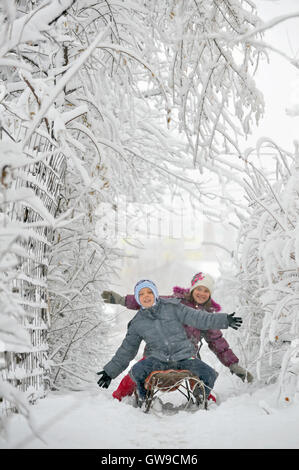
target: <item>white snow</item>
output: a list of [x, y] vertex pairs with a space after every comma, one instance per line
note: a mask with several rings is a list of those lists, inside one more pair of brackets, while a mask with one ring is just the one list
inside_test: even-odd
[[85, 391], [69, 393], [52, 393], [32, 407], [33, 424], [41, 439], [36, 439], [22, 415], [13, 416], [7, 426], [7, 441], [0, 437], [0, 448], [33, 449], [179, 449], [299, 449], [299, 403], [277, 408], [271, 386], [251, 391], [251, 386], [243, 384], [236, 386], [236, 378], [224, 377], [218, 381], [216, 389], [221, 399], [220, 405], [212, 405], [210, 411], [200, 410], [193, 412], [181, 411], [174, 415], [146, 414], [135, 408], [127, 401], [119, 402], [111, 397], [112, 387], [105, 391], [93, 387]]
[[[30, 406], [30, 417], [16, 414], [6, 420], [4, 431], [0, 435], [0, 448], [7, 449], [216, 449], [299, 449], [299, 394], [295, 392], [291, 400], [287, 396], [278, 401], [277, 384], [267, 385], [256, 379], [252, 385], [244, 384], [226, 368], [221, 366], [213, 354], [206, 351], [202, 358], [219, 371], [219, 377], [215, 386], [217, 405], [212, 403], [208, 411], [200, 410], [195, 412], [181, 411], [173, 415], [162, 414], [154, 409], [149, 415], [133, 407], [131, 398], [120, 402], [112, 398], [112, 392], [117, 386], [122, 376], [113, 382], [108, 390], [99, 389], [96, 384], [97, 376], [81, 391], [50, 392], [47, 397]], [[111, 25], [95, 37], [76, 62], [68, 68], [53, 88], [42, 88], [42, 83], [35, 82], [39, 91], [44, 92], [41, 106], [32, 121], [26, 138], [27, 142], [43, 117], [49, 117], [55, 121], [54, 131], [61, 136], [64, 152], [71, 160], [86, 184], [90, 183], [85, 161], [79, 159], [70, 149], [68, 143], [83, 151], [82, 143], [62, 137], [67, 123], [77, 115], [86, 111], [86, 106], [77, 106], [74, 111], [62, 114], [54, 107], [53, 102], [58, 101], [65, 86], [75, 75], [96, 48], [114, 50], [131, 55], [131, 50], [105, 42]], [[72, 129], [85, 130], [85, 134], [94, 142], [100, 156], [102, 147], [112, 149], [122, 157], [132, 145], [134, 157], [138, 156], [140, 162], [146, 162], [156, 166], [161, 172], [166, 169], [150, 160], [147, 141], [139, 149], [140, 143], [136, 137], [138, 130], [146, 127], [166, 148], [167, 136], [163, 140], [153, 126], [143, 122], [136, 109], [136, 126], [132, 125], [128, 137], [113, 114], [115, 101], [108, 102], [112, 94], [107, 90], [96, 104], [100, 114], [107, 115], [96, 139], [92, 138], [93, 133], [78, 123], [72, 125]], [[14, 47], [22, 36], [22, 41], [44, 39], [43, 31], [47, 31], [50, 11], [53, 18], [70, 4], [71, 0], [55, 0], [39, 9], [38, 13], [15, 19], [15, 9], [6, 3], [12, 28], [11, 41], [4, 41], [6, 30], [0, 33], [0, 44], [4, 44], [0, 51], [4, 55]], [[21, 199], [40, 214], [46, 223], [53, 227], [64, 223], [68, 213], [55, 220], [30, 188], [20, 188], [17, 192], [12, 189], [5, 190], [0, 196], [0, 202], [15, 202]], [[23, 353], [28, 339], [26, 332], [18, 328], [14, 316], [1, 321], [2, 335], [0, 341], [0, 350], [18, 351], [18, 346], [9, 342], [13, 330]], [[282, 251], [286, 242], [267, 238], [267, 245], [261, 249], [261, 257], [267, 255], [269, 278], [277, 263], [289, 254], [290, 249]], [[5, 143], [4, 155], [10, 158], [2, 161], [2, 169], [6, 163], [13, 169], [28, 163], [18, 146]], [[235, 176], [231, 169], [240, 171], [241, 165], [229, 164], [229, 170], [218, 164], [225, 163], [220, 155], [216, 162], [206, 163], [204, 167], [228, 176], [242, 186], [243, 177]], [[299, 114], [299, 82], [297, 78], [291, 91], [289, 102], [285, 109], [288, 117], [297, 119]], [[281, 96], [288, 91], [288, 86], [281, 86], [286, 80], [270, 79], [263, 69], [262, 75], [267, 81], [267, 88], [271, 94], [271, 101], [275, 103], [272, 83], [277, 84]], [[25, 121], [31, 91], [27, 88], [18, 100], [18, 112]], [[290, 352], [293, 356], [292, 369], [286, 371], [287, 355], [281, 369], [298, 377], [297, 341], [293, 342]], [[27, 409], [19, 393], [6, 383], [0, 382], [1, 392], [7, 398], [15, 393], [20, 407]], [[170, 271], [171, 263], [165, 258], [168, 267], [164, 282], [170, 282], [170, 276], [175, 275], [177, 285], [181, 276], [185, 283], [185, 272], [175, 265], [175, 270]], [[270, 339], [274, 341], [276, 336], [275, 323], [270, 322], [274, 317], [269, 314], [263, 325], [262, 339], [266, 337], [270, 325]], [[13, 64], [25, 70], [22, 76], [26, 77], [26, 68], [29, 72], [32, 68], [7, 57], [0, 60], [0, 66]], [[18, 83], [0, 84], [0, 101], [5, 99], [6, 93], [14, 87], [23, 90]], [[13, 223], [2, 228], [3, 239], [8, 241], [15, 228]], [[152, 252], [148, 252], [149, 263], [142, 265], [148, 277], [153, 268]], [[121, 326], [113, 338], [115, 350], [124, 332]], [[109, 88], [107, 79], [100, 69], [99, 74], [102, 89]], [[246, 94], [254, 85], [248, 80], [246, 90], [241, 90], [242, 96], [249, 99]], [[261, 218], [258, 227], [261, 242], [265, 220]], [[283, 15], [265, 24], [269, 26], [282, 22]], [[16, 376], [21, 379], [26, 371], [21, 367], [16, 369]], [[281, 133], [282, 125], [277, 137], [286, 136], [290, 141], [290, 131]], [[129, 193], [129, 184], [118, 179], [119, 183]], [[148, 63], [136, 55], [135, 59], [150, 69]], [[115, 158], [115, 172], [121, 172], [122, 168]], [[261, 97], [256, 90], [258, 99], [253, 105], [263, 104]], [[245, 244], [244, 259], [252, 246]], [[32, 164], [43, 157], [38, 154], [33, 156]], [[45, 306], [45, 304], [26, 301], [32, 306]], [[242, 119], [241, 101], [236, 108]], [[94, 95], [86, 90], [86, 96], [92, 101]], [[151, 149], [151, 156], [159, 153], [159, 149]], [[207, 108], [207, 117], [212, 116], [212, 108]], [[248, 117], [244, 119], [244, 128], [248, 129]], [[105, 165], [111, 155], [102, 156]], [[299, 248], [296, 238], [296, 262]], [[176, 176], [188, 183], [186, 176]], [[57, 77], [62, 70], [59, 66], [56, 70]], [[183, 87], [181, 91], [182, 96], [188, 90]], [[92, 117], [95, 130], [98, 123]], [[275, 133], [273, 122], [270, 135]], [[269, 112], [278, 117], [280, 112]], [[207, 148], [206, 143], [202, 142], [202, 149]], [[291, 192], [287, 192], [287, 199], [291, 198]], [[237, 133], [235, 125], [229, 125]], [[34, 393], [33, 387], [26, 393]], [[104, 130], [111, 125], [112, 131]], [[140, 268], [136, 265], [135, 276]], [[40, 190], [46, 188], [40, 183]], [[216, 102], [216, 95], [211, 95]], [[104, 364], [99, 364], [99, 371]], [[132, 176], [126, 175], [128, 181]]]
[[[213, 392], [217, 397], [217, 404], [209, 404], [209, 410], [181, 411], [172, 415], [163, 414], [156, 407], [148, 414], [132, 406], [133, 398], [129, 397], [120, 402], [111, 396], [125, 373], [113, 380], [108, 390], [99, 388], [96, 383], [98, 376], [94, 376], [94, 384], [87, 385], [86, 390], [70, 392], [52, 392], [44, 399], [31, 406], [31, 430], [23, 415], [14, 415], [6, 422], [6, 436], [0, 436], [0, 448], [7, 449], [231, 449], [299, 449], [299, 396], [296, 395], [293, 402], [277, 403], [277, 386], [273, 385], [264, 386], [256, 379], [253, 384], [244, 383], [238, 378], [232, 375], [226, 367], [222, 366], [212, 352], [204, 344], [203, 349], [204, 360], [215, 368], [220, 373]], [[167, 396], [163, 394], [162, 400], [181, 404], [185, 399], [177, 392], [173, 392]], [[113, 339], [116, 350], [123, 333], [124, 324], [119, 326], [121, 331], [114, 335]]]

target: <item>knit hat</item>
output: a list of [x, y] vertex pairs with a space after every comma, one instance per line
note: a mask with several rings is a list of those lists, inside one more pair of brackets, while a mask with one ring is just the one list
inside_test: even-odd
[[140, 290], [146, 287], [150, 288], [152, 291], [155, 297], [155, 302], [157, 301], [159, 297], [158, 290], [155, 284], [150, 280], [141, 280], [135, 285], [134, 292], [135, 299], [140, 306], [141, 304], [139, 298], [139, 294]]
[[210, 275], [205, 273], [200, 272], [196, 274], [195, 274], [191, 281], [190, 292], [194, 289], [199, 286], [203, 286], [209, 289], [210, 293], [212, 294], [214, 287], [214, 280]]

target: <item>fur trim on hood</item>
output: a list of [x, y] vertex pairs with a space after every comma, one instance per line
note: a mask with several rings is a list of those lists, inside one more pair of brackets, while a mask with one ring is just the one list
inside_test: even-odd
[[[185, 298], [185, 297], [190, 291], [190, 289], [183, 288], [178, 286], [174, 286], [173, 289], [173, 293], [175, 297], [180, 298]], [[211, 298], [211, 305], [216, 312], [222, 311], [221, 310], [221, 306], [217, 303]]]

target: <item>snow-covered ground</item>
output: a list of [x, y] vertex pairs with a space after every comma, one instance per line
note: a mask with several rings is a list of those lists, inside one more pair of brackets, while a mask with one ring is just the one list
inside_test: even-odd
[[16, 415], [8, 423], [6, 440], [0, 439], [0, 448], [30, 449], [218, 449], [299, 449], [299, 404], [277, 408], [271, 386], [257, 390], [252, 386], [243, 385], [236, 387], [234, 378], [226, 377], [218, 382], [217, 391], [221, 400], [218, 406], [213, 405], [209, 411], [201, 410], [194, 412], [181, 411], [174, 415], [162, 415], [157, 413], [145, 414], [128, 403], [121, 403], [113, 399], [110, 390], [101, 390], [92, 387], [87, 391], [68, 393], [51, 393], [31, 409], [34, 425], [40, 438], [34, 436], [22, 416]]
[[[129, 397], [120, 403], [112, 397], [112, 392], [117, 386], [123, 375], [112, 381], [108, 390], [98, 388], [96, 374], [93, 382], [85, 390], [74, 392], [52, 392], [44, 399], [32, 406], [32, 422], [38, 437], [34, 436], [23, 416], [17, 415], [10, 418], [6, 424], [7, 437], [0, 436], [0, 448], [19, 449], [299, 449], [299, 403], [286, 403], [282, 405], [277, 402], [277, 390], [274, 385], [264, 386], [256, 381], [249, 385], [230, 373], [204, 344], [202, 349], [205, 360], [219, 372], [214, 391], [217, 397], [217, 405], [212, 404], [209, 410], [181, 411], [173, 415], [163, 415], [157, 410], [147, 414], [132, 406], [132, 401]], [[128, 311], [126, 316], [124, 311], [118, 318], [118, 329], [111, 338], [111, 352], [115, 351], [123, 336], [126, 322], [133, 312]], [[177, 391], [168, 395], [167, 400], [178, 403], [181, 396]]]
[[[98, 376], [91, 376], [91, 381], [84, 390], [69, 392], [50, 392], [46, 398], [31, 406], [31, 421], [33, 430], [29, 428], [28, 423], [22, 415], [14, 415], [8, 419], [5, 426], [6, 434], [0, 435], [0, 448], [7, 449], [187, 449], [299, 449], [299, 400], [293, 403], [277, 404], [277, 387], [273, 385], [266, 386], [256, 381], [252, 384], [244, 383], [221, 364], [204, 342], [201, 350], [202, 358], [219, 372], [219, 376], [215, 385], [214, 392], [217, 397], [217, 405], [211, 404], [209, 410], [181, 411], [172, 415], [163, 414], [156, 408], [149, 414], [143, 413], [140, 409], [134, 408], [130, 397], [120, 402], [111, 397], [113, 392], [126, 372], [113, 381], [108, 390], [100, 389], [97, 385]], [[113, 355], [125, 335], [127, 323], [135, 313], [120, 306], [106, 306], [107, 311], [115, 313], [115, 322], [111, 332], [106, 360], [99, 364], [99, 370]], [[177, 391], [168, 395], [167, 400], [177, 404], [183, 400]], [[142, 358], [143, 346], [142, 344], [135, 360]], [[168, 286], [163, 286], [166, 293]]]
[[[232, 375], [226, 367], [222, 366], [205, 342], [201, 348], [202, 358], [219, 372], [214, 391], [217, 398], [217, 405], [211, 403], [210, 410], [181, 411], [173, 415], [162, 415], [160, 411], [155, 409], [149, 415], [133, 407], [131, 397], [119, 402], [112, 397], [112, 393], [118, 385], [124, 374], [113, 380], [108, 390], [100, 389], [97, 385], [98, 376], [94, 375], [94, 380], [83, 391], [65, 392], [50, 392], [47, 397], [31, 407], [31, 421], [36, 434], [29, 428], [24, 416], [15, 415], [6, 420], [6, 435], [0, 435], [0, 448], [7, 449], [299, 449], [299, 402], [278, 404], [275, 385], [266, 386], [256, 381], [252, 384], [243, 383], [240, 379]], [[116, 316], [116, 327], [112, 329], [109, 348], [111, 353], [106, 360], [110, 359], [122, 340], [126, 330], [127, 321], [131, 319], [133, 312], [117, 306], [107, 306], [107, 309], [114, 309]], [[181, 400], [181, 395], [177, 392], [171, 392], [166, 400], [177, 404]], [[142, 356], [142, 344], [136, 360]], [[104, 364], [99, 364], [100, 371]]]
[[[162, 415], [161, 411], [154, 409], [149, 415], [133, 407], [131, 397], [119, 402], [112, 397], [112, 393], [118, 385], [124, 374], [113, 380], [108, 390], [97, 388], [98, 375], [91, 376], [91, 381], [84, 390], [69, 392], [50, 392], [46, 398], [31, 406], [31, 420], [35, 435], [22, 415], [14, 415], [6, 421], [6, 435], [0, 435], [0, 448], [7, 449], [178, 449], [299, 449], [299, 400], [292, 403], [278, 404], [277, 397], [277, 387], [273, 385], [266, 386], [256, 380], [253, 384], [244, 383], [221, 364], [204, 342], [201, 351], [202, 359], [215, 368], [219, 374], [214, 390], [217, 400], [217, 405], [211, 404], [209, 411], [199, 410], [192, 412], [183, 410], [173, 415]], [[127, 322], [132, 318], [133, 312], [118, 306], [105, 307], [115, 312], [115, 325], [112, 329], [107, 360], [113, 355], [125, 334]], [[181, 399], [181, 395], [176, 391], [168, 395], [167, 400], [177, 404]], [[136, 360], [142, 357], [142, 344]], [[106, 361], [99, 364], [99, 371]]]

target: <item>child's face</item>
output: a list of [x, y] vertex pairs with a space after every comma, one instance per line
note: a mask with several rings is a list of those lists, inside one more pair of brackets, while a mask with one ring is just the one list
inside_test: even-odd
[[145, 287], [141, 289], [139, 293], [139, 300], [142, 306], [142, 307], [147, 308], [151, 307], [154, 303], [155, 301], [155, 297], [151, 289], [147, 287]]
[[210, 293], [209, 289], [203, 286], [197, 286], [192, 292], [192, 294], [194, 301], [200, 304], [202, 304], [206, 302], [209, 298], [210, 297]]

